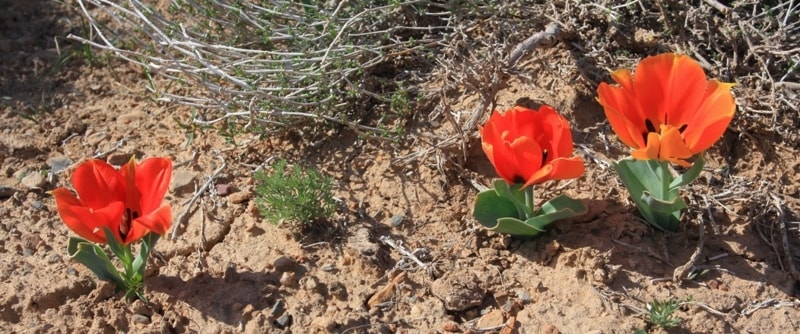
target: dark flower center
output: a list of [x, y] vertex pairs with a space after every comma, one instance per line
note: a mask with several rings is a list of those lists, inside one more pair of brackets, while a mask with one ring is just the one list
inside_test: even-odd
[[137, 211], [133, 211], [129, 208], [126, 208], [119, 227], [120, 235], [124, 241], [127, 235], [130, 230], [131, 222], [139, 217], [139, 213]]

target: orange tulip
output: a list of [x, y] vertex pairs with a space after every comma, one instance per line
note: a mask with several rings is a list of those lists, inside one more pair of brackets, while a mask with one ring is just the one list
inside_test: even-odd
[[598, 88], [598, 101], [603, 107], [612, 128], [624, 143], [634, 148], [631, 156], [640, 160], [664, 160], [687, 167], [691, 165], [687, 160], [709, 148], [721, 137], [734, 115], [735, 103], [730, 90], [734, 84], [708, 80], [699, 64], [687, 56], [668, 53], [646, 58], [639, 63], [633, 76], [625, 69], [614, 71], [611, 75], [618, 85], [614, 86], [602, 82]]
[[550, 180], [577, 178], [584, 173], [585, 168], [581, 159], [577, 157], [572, 158], [573, 144], [569, 125], [566, 119], [549, 106], [542, 106], [536, 111], [518, 106], [502, 114], [495, 111], [488, 121], [480, 130], [482, 141], [482, 148], [500, 176], [509, 184], [524, 183], [523, 188]]
[[107, 227], [111, 230], [118, 242], [127, 245], [140, 239], [150, 231], [161, 235], [165, 234], [171, 224], [172, 219], [170, 205], [162, 203], [170, 182], [172, 171], [172, 162], [165, 158], [149, 158], [138, 164], [132, 159], [118, 170], [102, 160], [88, 160], [77, 167], [72, 177], [73, 185], [79, 197], [64, 187], [55, 189], [51, 193], [55, 198], [59, 214], [66, 225], [78, 235], [92, 242], [107, 243], [103, 228]]

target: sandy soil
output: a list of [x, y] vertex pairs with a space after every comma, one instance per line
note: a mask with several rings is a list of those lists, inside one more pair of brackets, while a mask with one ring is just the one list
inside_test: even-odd
[[[188, 108], [152, 102], [146, 77], [138, 67], [112, 58], [93, 65], [62, 37], [79, 26], [80, 16], [57, 2], [13, 2], [0, 15], [0, 260], [0, 332], [49, 333], [65, 332], [200, 333], [238, 332], [359, 333], [503, 332], [506, 323], [518, 333], [600, 333], [665, 332], [646, 322], [646, 306], [654, 301], [692, 299], [674, 314], [683, 320], [671, 333], [788, 333], [800, 331], [800, 277], [796, 276], [798, 238], [796, 222], [800, 208], [800, 151], [796, 142], [740, 113], [723, 139], [707, 153], [707, 170], [684, 194], [694, 205], [679, 234], [657, 232], [643, 224], [606, 161], [625, 157], [627, 151], [614, 137], [589, 85], [572, 81], [581, 75], [569, 47], [554, 45], [523, 66], [535, 79], [512, 78], [497, 96], [498, 108], [512, 107], [520, 98], [549, 102], [573, 121], [577, 151], [587, 162], [587, 173], [578, 180], [548, 185], [536, 191], [544, 199], [560, 192], [585, 200], [591, 211], [585, 216], [556, 223], [547, 233], [534, 240], [517, 240], [483, 231], [469, 214], [477, 192], [468, 180], [486, 184], [495, 176], [474, 133], [470, 134], [462, 170], [420, 160], [404, 164], [396, 159], [420, 149], [419, 145], [363, 140], [345, 130], [307, 138], [300, 130], [265, 139], [249, 138], [247, 145], [231, 146], [212, 130], [198, 133], [192, 142], [174, 119], [185, 120], [191, 114]], [[111, 284], [96, 280], [90, 272], [65, 255], [69, 232], [60, 220], [47, 190], [68, 184], [72, 169], [82, 160], [94, 156], [118, 165], [131, 157], [167, 156], [175, 162], [175, 174], [168, 197], [178, 224], [174, 240], [160, 240], [145, 286], [150, 302], [126, 302]], [[302, 235], [259, 219], [252, 196], [254, 168], [275, 157], [306, 163], [335, 178], [339, 209], [330, 225]], [[178, 219], [196, 190], [224, 163], [213, 184], [234, 186], [234, 192], [223, 197], [212, 187], [179, 223]], [[697, 265], [709, 270], [689, 280], [681, 269], [703, 240]], [[475, 96], [451, 97], [453, 110], [472, 109]], [[418, 124], [410, 133], [439, 132], [434, 125]], [[420, 267], [391, 243], [413, 252], [424, 265]], [[740, 98], [749, 94], [743, 86], [735, 92]], [[395, 215], [405, 216], [400, 224], [391, 224]], [[781, 229], [789, 228], [787, 241], [782, 240]], [[672, 280], [677, 269], [682, 279]]]

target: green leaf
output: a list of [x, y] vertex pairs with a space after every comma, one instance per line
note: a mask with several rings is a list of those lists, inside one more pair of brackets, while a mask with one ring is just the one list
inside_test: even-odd
[[[548, 225], [558, 220], [569, 218], [587, 213], [587, 208], [581, 201], [572, 199], [565, 195], [560, 196], [547, 202], [537, 211], [536, 215], [524, 221], [515, 216], [516, 210], [510, 202], [490, 189], [479, 194], [474, 214], [483, 226], [492, 231], [517, 236], [533, 237], [544, 231]], [[479, 219], [478, 212], [485, 212]]]
[[532, 207], [526, 204], [525, 191], [521, 189], [522, 185], [520, 184], [509, 185], [504, 179], [498, 178], [493, 181], [494, 188], [499, 196], [507, 199], [514, 205], [518, 212], [519, 213], [515, 216], [521, 219], [524, 218], [533, 216], [533, 211]]
[[676, 178], [669, 184], [669, 190], [677, 190], [678, 188], [688, 184], [695, 180], [699, 176], [703, 169], [704, 165], [704, 160], [702, 152], [692, 166], [687, 171]]
[[499, 219], [507, 217], [514, 217], [521, 218], [516, 206], [509, 199], [502, 197], [493, 189], [489, 189], [481, 192], [477, 196], [473, 212], [473, 216], [477, 219], [480, 224], [487, 228], [491, 229], [495, 227]]
[[70, 237], [68, 245], [68, 253], [69, 257], [89, 268], [98, 278], [115, 283], [118, 288], [123, 288], [125, 283], [118, 270], [114, 267], [106, 253], [99, 246], [80, 238]]
[[140, 246], [139, 251], [133, 262], [132, 269], [137, 275], [140, 279], [143, 277], [146, 266], [147, 260], [151, 251], [154, 247], [160, 236], [155, 233], [149, 233], [143, 237], [142, 242]]
[[679, 189], [670, 187], [674, 182], [667, 163], [662, 161], [624, 159], [612, 164], [623, 183], [628, 190], [639, 211], [648, 223], [660, 230], [673, 232], [677, 231], [679, 223], [681, 210], [687, 206], [679, 196]]
[[132, 260], [133, 262], [130, 246], [121, 244], [118, 242], [108, 227], [104, 227], [103, 229], [109, 248], [115, 255], [123, 266], [124, 267], [125, 277], [130, 277], [132, 265]]

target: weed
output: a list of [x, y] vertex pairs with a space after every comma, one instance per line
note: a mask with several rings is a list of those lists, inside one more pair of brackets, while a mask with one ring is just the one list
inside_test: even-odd
[[262, 216], [268, 219], [271, 223], [276, 224], [283, 220], [287, 220], [296, 223], [305, 224], [327, 219], [333, 214], [335, 207], [332, 192], [334, 182], [332, 178], [324, 176], [314, 169], [305, 169], [298, 165], [294, 165], [288, 172], [286, 160], [280, 160], [273, 167], [273, 172], [269, 175], [262, 170], [255, 173], [256, 184], [255, 201]]
[[647, 305], [648, 312], [647, 317], [648, 322], [661, 328], [666, 329], [678, 326], [681, 323], [682, 319], [675, 316], [673, 312], [677, 311], [682, 304], [691, 301], [691, 297], [689, 297], [684, 301], [682, 301], [672, 298], [668, 300], [664, 301], [655, 300]]

